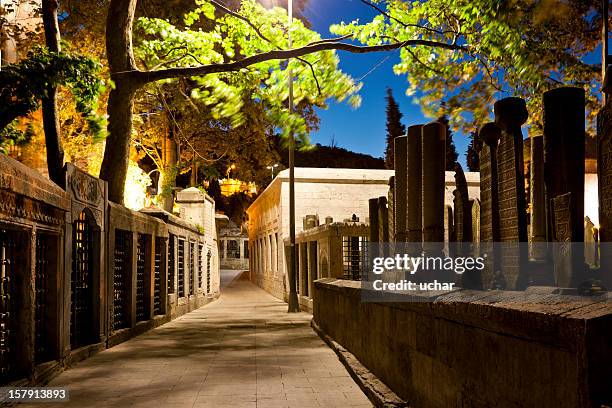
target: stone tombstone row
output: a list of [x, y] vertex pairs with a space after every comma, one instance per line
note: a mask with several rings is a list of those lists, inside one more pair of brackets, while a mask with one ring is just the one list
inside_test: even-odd
[[530, 240], [532, 244], [530, 250], [530, 258], [539, 261], [545, 261], [547, 257], [546, 248], [547, 236], [546, 205], [544, 182], [544, 148], [542, 136], [530, 137], [530, 197], [531, 207]]
[[[433, 122], [429, 124], [410, 126], [406, 136], [397, 137], [394, 142], [395, 176], [390, 177], [388, 197], [369, 200], [370, 219], [376, 221], [377, 227], [372, 222], [370, 235], [372, 242], [385, 242], [392, 248], [395, 242], [405, 243], [408, 251], [419, 255], [423, 249], [432, 253], [442, 253], [444, 238], [444, 201], [445, 177], [446, 133], [445, 124]], [[431, 243], [423, 248], [423, 242]], [[378, 232], [373, 231], [376, 227]], [[378, 216], [374, 217], [376, 211]]]
[[389, 180], [389, 188], [386, 205], [387, 207], [387, 217], [388, 239], [384, 242], [388, 242], [389, 252], [394, 252], [394, 244], [396, 231], [395, 230], [395, 176], [391, 176]]
[[599, 236], [601, 244], [600, 265], [603, 283], [608, 289], [612, 288], [612, 253], [611, 249], [607, 243], [612, 242], [612, 95], [612, 66], [608, 66], [605, 75], [603, 90], [607, 97], [607, 102], [603, 109], [599, 112], [597, 120], [597, 141], [598, 151], [597, 155], [598, 163], [597, 167], [598, 175], [599, 211]]
[[525, 246], [519, 243], [528, 241], [527, 230], [525, 186], [523, 172], [523, 140], [521, 127], [526, 121], [528, 116], [525, 101], [519, 98], [505, 98], [496, 102], [494, 106], [495, 122], [486, 124], [479, 132], [483, 143], [480, 154], [481, 178], [480, 241], [494, 245], [482, 248], [491, 253], [487, 260], [482, 283], [488, 287], [511, 289], [524, 289], [528, 283], [527, 270], [528, 254]]
[[440, 255], [443, 249], [444, 237], [444, 210], [445, 204], [444, 199], [445, 185], [446, 127], [442, 123], [432, 122], [422, 127], [422, 140], [421, 169], [422, 173], [421, 184], [422, 203], [421, 201], [423, 250], [426, 255]]
[[501, 130], [501, 138], [498, 146], [497, 157], [499, 215], [500, 259], [500, 265], [509, 289], [524, 289], [528, 283], [524, 275], [527, 271], [528, 256], [525, 245], [520, 245], [519, 242], [528, 242], [526, 205], [523, 156], [523, 139], [521, 127], [526, 121], [528, 117], [525, 101], [523, 99], [511, 97], [502, 99], [496, 102], [494, 106], [495, 122]]
[[[480, 241], [502, 243], [491, 248], [492, 256], [488, 261], [483, 283], [487, 286], [522, 289], [529, 285], [545, 283], [541, 271], [529, 273], [529, 247], [518, 243], [528, 242], [526, 193], [524, 180], [523, 145], [521, 127], [527, 119], [527, 110], [524, 100], [517, 98], [506, 98], [494, 103], [495, 122], [487, 124], [478, 132], [483, 143], [480, 153], [481, 188], [480, 219]], [[584, 240], [584, 142], [584, 90], [577, 88], [560, 88], [544, 93], [544, 136], [532, 138], [530, 178], [531, 208], [531, 238], [539, 252], [530, 254], [536, 259], [548, 257], [544, 245], [536, 244], [548, 241], [568, 242]], [[554, 276], [557, 286], [578, 286], [583, 276], [584, 261], [582, 251], [561, 251], [553, 254]], [[499, 282], [501, 272], [503, 284]]]
[[551, 200], [552, 216], [554, 223], [554, 240], [556, 243], [553, 253], [553, 257], [555, 276], [558, 286], [565, 287], [571, 287], [573, 278], [572, 273], [573, 259], [577, 254], [572, 249], [572, 232], [573, 225], [572, 214], [575, 203], [571, 193], [567, 193], [556, 197]]
[[[544, 283], [542, 270], [529, 274], [529, 234], [534, 243], [584, 241], [584, 195], [584, 90], [576, 88], [559, 88], [544, 94], [544, 137], [533, 137], [530, 168], [531, 228], [528, 232], [527, 205], [524, 174], [522, 126], [528, 117], [525, 101], [519, 98], [506, 98], [494, 103], [495, 121], [484, 125], [478, 134], [483, 142], [480, 152], [480, 201], [470, 201], [464, 172], [459, 165], [455, 169], [454, 213], [445, 214], [444, 200], [446, 131], [443, 124], [437, 122], [409, 127], [407, 134], [395, 140], [395, 177], [391, 178], [388, 202], [383, 204], [381, 198], [371, 201], [371, 214], [378, 213], [377, 238], [380, 242], [408, 242], [410, 250], [430, 256], [440, 254], [444, 251], [445, 215], [452, 226], [452, 240], [462, 243], [482, 242], [477, 250], [481, 253], [485, 250], [483, 244], [502, 243], [489, 246], [490, 254], [482, 279], [472, 279], [471, 285], [480, 284], [486, 288], [522, 289], [529, 285]], [[584, 251], [565, 252], [552, 255], [555, 281], [558, 286], [575, 286], [580, 283], [584, 266]], [[600, 184], [607, 177], [612, 179], [611, 109], [609, 105], [599, 116]], [[612, 191], [605, 193], [612, 182], [600, 188], [603, 203], [600, 207], [604, 227], [606, 220], [612, 221]], [[545, 244], [538, 247], [541, 253], [530, 255], [535, 259], [550, 257]], [[458, 254], [471, 253], [473, 247], [469, 244], [453, 247]], [[602, 239], [612, 240], [612, 236], [602, 233]], [[386, 227], [387, 237], [382, 237]], [[606, 208], [606, 196], [610, 205]]]
[[489, 256], [485, 259], [485, 269], [482, 275], [482, 281], [483, 287], [488, 288], [493, 287], [493, 276], [500, 270], [499, 261], [499, 257], [496, 253], [497, 246], [491, 244], [493, 243], [500, 242], [499, 224], [499, 208], [497, 160], [497, 150], [499, 141], [501, 138], [501, 130], [495, 123], [491, 122], [484, 125], [479, 132], [479, 136], [482, 141], [482, 146], [479, 155], [480, 169], [480, 248], [483, 254], [489, 252]]
[[407, 160], [406, 164], [407, 182], [406, 187], [407, 191], [406, 214], [406, 234], [409, 245], [409, 249], [412, 253], [419, 254], [422, 249], [422, 237], [423, 233], [422, 228], [422, 139], [423, 125], [413, 125], [408, 128], [407, 135]]
[[[406, 225], [407, 193], [407, 171], [396, 171], [393, 180], [394, 216], [393, 218], [394, 242], [406, 242]], [[407, 136], [401, 136], [394, 139], [394, 168], [398, 169], [402, 167], [406, 167], [407, 159]]]
[[[547, 233], [548, 240], [561, 243], [553, 247], [554, 281], [558, 287], [578, 287], [585, 277], [584, 251], [571, 251], [571, 242], [584, 242], [585, 132], [585, 91], [581, 88], [563, 87], [546, 92], [543, 97], [544, 113], [543, 119], [544, 129], [544, 173]], [[540, 223], [535, 218], [534, 223]]]

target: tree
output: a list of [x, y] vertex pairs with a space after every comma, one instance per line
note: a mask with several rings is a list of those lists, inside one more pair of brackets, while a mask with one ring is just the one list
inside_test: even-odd
[[[468, 132], [490, 120], [491, 105], [499, 95], [512, 95], [526, 99], [530, 115], [528, 124], [537, 130], [542, 124], [542, 94], [547, 90], [564, 84], [582, 87], [587, 91], [587, 111], [592, 134], [595, 115], [599, 107], [598, 98], [600, 75], [600, 66], [586, 63], [584, 57], [596, 49], [600, 42], [601, 24], [601, 0], [526, 0], [498, 1], [482, 0], [374, 1], [360, 0], [379, 13], [369, 22], [356, 21], [331, 27], [336, 35], [351, 35], [363, 44], [384, 44], [400, 42], [417, 38], [457, 45], [463, 52], [450, 48], [434, 48], [422, 45], [401, 48], [399, 63], [393, 67], [396, 74], [405, 74], [409, 80], [408, 94], [415, 96], [426, 115], [435, 118], [447, 113], [454, 128]], [[441, 100], [447, 101], [444, 109], [439, 105]]]
[[[163, 81], [148, 84], [136, 93], [134, 101], [134, 130], [131, 151], [132, 160], [138, 157], [140, 167], [149, 174], [158, 188], [158, 201], [166, 210], [171, 211], [174, 186], [178, 184], [187, 183], [186, 176], [190, 176], [189, 185], [194, 185], [223, 173], [228, 164], [236, 164], [241, 177], [255, 181], [266, 179], [265, 165], [279, 161], [269, 156], [272, 152], [266, 139], [274, 137], [274, 125], [263, 108], [253, 109], [263, 101], [242, 98], [244, 119], [242, 125], [234, 126], [230, 117], [212, 118], [210, 113], [215, 104], [205, 105], [206, 98], [192, 96], [192, 91], [198, 92], [201, 86], [192, 79], [184, 78], [170, 83]], [[194, 0], [140, 0], [137, 5], [135, 13], [134, 50], [136, 62], [145, 69], [152, 69], [163, 60], [164, 54], [173, 47], [160, 42], [160, 53], [152, 53], [147, 47], [152, 36], [148, 35], [138, 18], [145, 17], [154, 22], [163, 19], [175, 27], [185, 27], [185, 15], [194, 10]], [[96, 45], [103, 42], [104, 26], [100, 22], [101, 9], [108, 5], [108, 0], [63, 1], [62, 26], [63, 34], [75, 47], [97, 53], [102, 48]], [[195, 20], [191, 16], [190, 31], [211, 31], [216, 23], [206, 18]], [[307, 120], [310, 129], [316, 116], [311, 105], [303, 103], [298, 106], [299, 114]], [[299, 17], [307, 1], [294, 1], [294, 13]], [[194, 58], [203, 59], [209, 58], [207, 52], [197, 49], [191, 52]], [[222, 3], [229, 8], [240, 7], [240, 0], [227, 0]], [[239, 48], [235, 48], [234, 53], [239, 55]], [[103, 60], [105, 55], [95, 54]]]
[[[410, 40], [376, 45], [360, 46], [343, 42], [353, 36], [324, 40], [316, 33], [308, 29], [298, 20], [291, 27], [295, 47], [289, 50], [284, 48], [287, 42], [287, 22], [285, 11], [278, 8], [267, 10], [252, 0], [244, 0], [238, 13], [230, 10], [215, 0], [198, 0], [199, 7], [186, 18], [187, 29], [183, 32], [166, 21], [143, 19], [141, 27], [147, 35], [154, 37], [149, 43], [152, 49], [178, 41], [163, 57], [155, 69], [143, 70], [138, 67], [134, 55], [132, 35], [137, 0], [110, 0], [107, 18], [106, 47], [111, 77], [115, 84], [108, 101], [109, 131], [100, 177], [109, 182], [109, 199], [118, 202], [122, 201], [132, 130], [134, 96], [139, 89], [150, 83], [184, 77], [195, 77], [202, 86], [201, 95], [211, 103], [213, 114], [232, 116], [239, 123], [241, 119], [239, 98], [243, 89], [229, 86], [223, 81], [229, 77], [237, 77], [255, 88], [248, 88], [254, 99], [265, 99], [275, 108], [272, 112], [277, 122], [284, 124], [285, 135], [293, 131], [299, 137], [306, 137], [303, 119], [290, 114], [286, 106], [287, 59], [292, 58], [291, 63], [296, 80], [296, 104], [305, 99], [322, 106], [329, 96], [355, 105], [360, 103], [356, 93], [360, 87], [338, 69], [338, 57], [332, 50], [342, 50], [357, 53], [393, 50], [418, 45], [459, 50], [466, 47], [451, 43], [414, 38]], [[212, 31], [190, 31], [189, 26], [203, 17], [213, 21]], [[194, 51], [207, 52], [204, 58], [193, 58]], [[241, 50], [240, 55], [233, 53], [236, 43]]]
[[387, 87], [387, 94], [385, 98], [387, 104], [386, 109], [386, 128], [387, 132], [386, 137], [385, 164], [386, 168], [390, 169], [394, 169], [394, 141], [396, 137], [405, 135], [406, 130], [405, 126], [401, 122], [402, 114], [397, 103], [394, 98], [391, 89]]
[[[60, 186], [65, 185], [63, 174], [64, 152], [62, 148], [60, 134], [60, 124], [57, 106], [57, 95], [58, 91], [56, 85], [48, 85], [46, 94], [42, 99], [42, 109], [47, 157], [47, 165], [50, 179]], [[58, 21], [58, 4], [57, 0], [42, 0], [42, 15], [46, 45], [51, 52], [57, 53], [61, 53], [59, 24]]]
[[469, 171], [474, 172], [480, 172], [480, 165], [479, 154], [482, 144], [477, 132], [474, 131], [470, 133], [470, 142], [467, 149], [466, 156], [466, 160], [467, 166]]
[[100, 64], [89, 58], [64, 52], [56, 53], [45, 48], [37, 47], [28, 53], [26, 58], [17, 63], [6, 66], [0, 72], [0, 132], [20, 117], [24, 117], [40, 108], [42, 100], [48, 99], [48, 92], [60, 85], [68, 87], [75, 99], [77, 111], [87, 118], [93, 132], [99, 131], [99, 118], [95, 113], [97, 106], [98, 96], [104, 87], [104, 82], [99, 78]]

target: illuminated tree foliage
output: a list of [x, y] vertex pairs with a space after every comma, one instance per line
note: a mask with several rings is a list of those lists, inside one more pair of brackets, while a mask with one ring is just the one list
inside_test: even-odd
[[[202, 1], [200, 7], [185, 16], [184, 28], [179, 28], [162, 19], [140, 18], [135, 25], [140, 39], [136, 41], [136, 58], [146, 62], [148, 69], [194, 66], [223, 62], [270, 50], [286, 48], [286, 10], [279, 8], [268, 10], [254, 1], [248, 0], [242, 2], [239, 13], [258, 23], [262, 36], [257, 35], [249, 24], [227, 13], [216, 18], [215, 7], [210, 3]], [[307, 138], [307, 128], [304, 118], [299, 115], [290, 115], [286, 105], [288, 95], [286, 63], [282, 60], [272, 60], [256, 64], [255, 69], [193, 77], [194, 85], [190, 95], [192, 99], [201, 100], [209, 109], [213, 119], [230, 118], [234, 127], [244, 123], [244, 95], [255, 101], [261, 101], [266, 105], [271, 123], [281, 126], [284, 132], [294, 131], [301, 139]], [[354, 106], [359, 105], [359, 98], [356, 94], [360, 87], [348, 76], [338, 69], [338, 58], [332, 50], [302, 57], [291, 62], [295, 78], [294, 95], [295, 105], [305, 101], [323, 107], [327, 98], [334, 98], [340, 101], [346, 100]], [[295, 20], [292, 35], [296, 45], [307, 44], [322, 39], [319, 34], [305, 27], [301, 21]], [[208, 31], [192, 30], [192, 26], [202, 19], [215, 21], [214, 28]]]
[[[600, 33], [601, 21], [600, 0], [509, 0], [436, 0], [418, 1], [396, 0], [361, 0], [364, 5], [377, 9], [378, 15], [366, 23], [359, 21], [332, 26], [332, 31], [339, 35], [351, 35], [361, 43], [369, 45], [394, 43], [417, 39], [438, 41], [457, 45], [460, 50], [436, 48], [420, 45], [400, 50], [401, 61], [393, 67], [396, 74], [406, 75], [409, 81], [408, 96], [413, 94], [427, 116], [439, 117], [447, 112], [451, 126], [470, 132], [474, 126], [489, 121], [492, 103], [498, 98], [512, 95], [526, 98], [530, 115], [529, 124], [541, 130], [542, 92], [563, 84], [584, 87], [587, 92], [587, 106], [591, 127], [596, 112], [600, 67], [584, 63], [584, 58], [598, 46]], [[446, 102], [441, 108], [440, 101]]]
[[40, 108], [42, 98], [46, 96], [49, 86], [65, 86], [70, 89], [75, 101], [77, 111], [86, 118], [91, 132], [97, 135], [103, 134], [103, 125], [96, 111], [99, 93], [104, 89], [104, 82], [99, 78], [100, 64], [90, 58], [66, 53], [53, 53], [44, 48], [38, 47], [28, 53], [27, 57], [18, 63], [5, 66], [0, 72], [0, 131], [5, 130], [9, 124], [19, 117], [24, 117]]

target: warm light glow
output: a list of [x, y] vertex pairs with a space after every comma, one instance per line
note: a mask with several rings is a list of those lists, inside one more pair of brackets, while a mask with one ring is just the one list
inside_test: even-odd
[[138, 166], [135, 162], [130, 161], [125, 184], [124, 199], [124, 206], [133, 210], [139, 210], [143, 208], [147, 205], [147, 189], [152, 183], [151, 178], [141, 169]]
[[593, 174], [586, 174], [585, 177], [584, 205], [584, 216], [587, 217], [588, 216], [593, 224], [598, 225], [599, 223], [598, 198], [598, 188], [597, 173]]
[[236, 179], [228, 178], [219, 180], [220, 187], [222, 195], [229, 197], [234, 194], [244, 192], [250, 194], [256, 194], [256, 184], [253, 182], [247, 182]]

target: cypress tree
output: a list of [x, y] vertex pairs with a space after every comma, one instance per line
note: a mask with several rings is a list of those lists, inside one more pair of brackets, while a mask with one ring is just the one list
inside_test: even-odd
[[476, 130], [470, 134], [470, 142], [467, 148], [466, 157], [467, 167], [470, 172], [480, 172], [479, 152], [481, 148], [482, 144]]
[[386, 168], [390, 169], [394, 169], [394, 156], [393, 151], [394, 139], [405, 134], [406, 130], [405, 126], [401, 123], [402, 114], [400, 111], [399, 106], [393, 96], [391, 88], [387, 88], [387, 95], [385, 98], [387, 104], [386, 109], [386, 117], [387, 115], [386, 128], [387, 132], [386, 139], [385, 164]]

